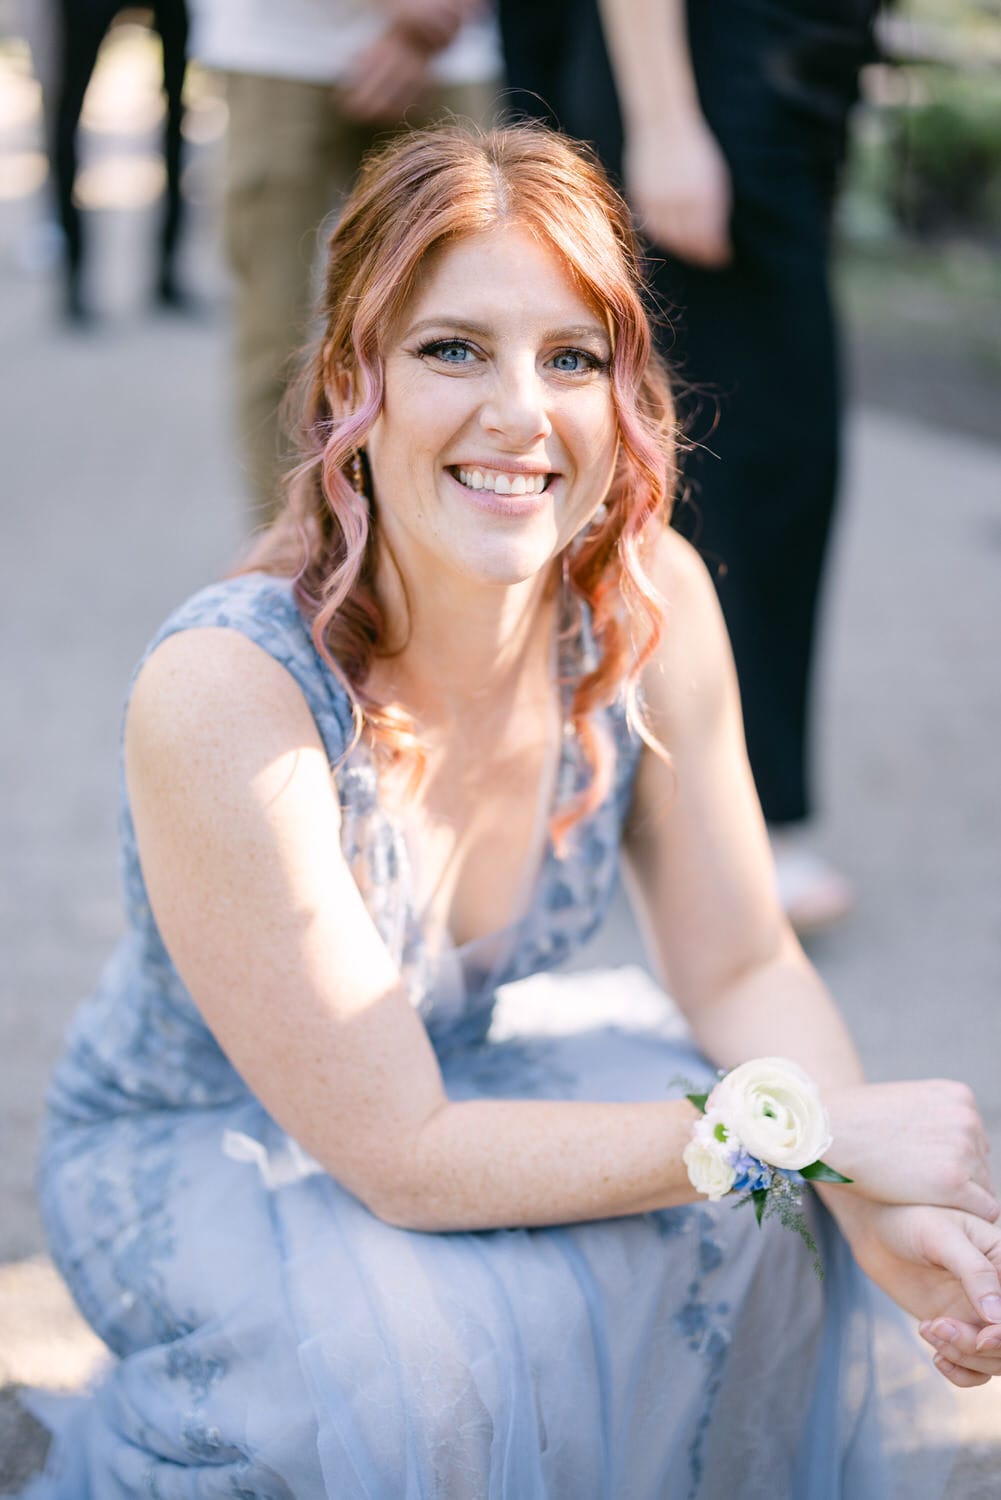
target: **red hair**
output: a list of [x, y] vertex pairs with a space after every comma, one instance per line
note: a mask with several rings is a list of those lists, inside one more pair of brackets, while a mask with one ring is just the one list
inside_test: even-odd
[[386, 648], [385, 617], [374, 584], [378, 535], [373, 508], [352, 482], [352, 465], [382, 407], [384, 341], [404, 311], [431, 256], [450, 242], [515, 223], [555, 251], [578, 290], [608, 322], [614, 343], [609, 379], [619, 432], [618, 460], [601, 518], [568, 548], [563, 567], [571, 589], [590, 609], [597, 660], [574, 687], [571, 714], [592, 778], [572, 804], [553, 819], [552, 834], [558, 847], [568, 829], [605, 798], [614, 757], [597, 724], [596, 712], [624, 692], [630, 725], [660, 753], [664, 753], [644, 724], [637, 700], [638, 674], [655, 649], [662, 627], [661, 601], [643, 566], [650, 544], [668, 520], [675, 479], [674, 410], [665, 369], [654, 349], [640, 290], [637, 247], [627, 206], [586, 149], [537, 124], [521, 124], [486, 132], [454, 125], [403, 134], [367, 158], [329, 242], [320, 339], [300, 377], [297, 434], [302, 460], [288, 478], [286, 507], [272, 528], [259, 538], [244, 566], [294, 577], [297, 600], [312, 625], [314, 644], [350, 694], [359, 733], [363, 722], [391, 760], [411, 759], [417, 776], [424, 766], [423, 750], [405, 705], [374, 702], [365, 687], [372, 660]]

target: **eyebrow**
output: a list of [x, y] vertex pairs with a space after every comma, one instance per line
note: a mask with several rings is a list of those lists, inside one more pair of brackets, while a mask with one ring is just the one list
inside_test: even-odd
[[[490, 337], [494, 330], [487, 325], [479, 324], [462, 317], [445, 313], [418, 322], [407, 330], [403, 337], [411, 337], [427, 329], [448, 327], [455, 330], [474, 334], [481, 337]], [[548, 330], [543, 334], [542, 343], [553, 343], [572, 339], [591, 338], [606, 345], [610, 342], [608, 330], [597, 324], [579, 324]]]

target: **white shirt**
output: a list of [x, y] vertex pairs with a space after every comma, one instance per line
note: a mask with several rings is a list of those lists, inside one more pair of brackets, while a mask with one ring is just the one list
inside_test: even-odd
[[[355, 58], [376, 39], [387, 23], [384, 14], [373, 0], [190, 0], [192, 28], [191, 53], [207, 66], [224, 70], [330, 84], [343, 78]], [[450, 46], [433, 57], [430, 72], [442, 83], [488, 82], [499, 77], [501, 69], [499, 43], [493, 14], [467, 22]]]

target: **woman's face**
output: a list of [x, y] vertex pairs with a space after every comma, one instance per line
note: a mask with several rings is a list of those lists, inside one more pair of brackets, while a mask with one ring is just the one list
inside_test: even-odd
[[557, 254], [519, 227], [500, 227], [451, 245], [436, 258], [393, 332], [385, 356], [385, 404], [366, 442], [380, 530], [409, 583], [442, 582], [446, 574], [489, 584], [512, 585], [540, 574], [591, 517], [610, 487], [617, 447], [617, 428], [609, 380], [610, 340], [605, 323], [574, 286]]

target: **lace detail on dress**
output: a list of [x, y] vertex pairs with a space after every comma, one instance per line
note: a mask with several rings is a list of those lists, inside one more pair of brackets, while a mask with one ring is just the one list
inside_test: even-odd
[[[381, 804], [376, 767], [362, 742], [344, 759], [354, 726], [348, 695], [315, 649], [308, 626], [295, 602], [290, 581], [257, 574], [229, 580], [202, 591], [171, 616], [152, 640], [142, 661], [167, 637], [186, 628], [228, 628], [241, 632], [289, 671], [304, 694], [336, 776], [342, 812], [342, 848], [375, 925], [400, 970], [410, 998], [440, 1053], [484, 1039], [490, 1026], [495, 988], [502, 983], [563, 962], [599, 925], [615, 884], [618, 845], [639, 749], [617, 704], [603, 716], [617, 748], [615, 789], [604, 805], [572, 832], [566, 857], [559, 860], [548, 842], [524, 918], [486, 942], [432, 954], [420, 920], [404, 833]], [[169, 957], [149, 908], [123, 776], [121, 800], [121, 857], [129, 931], [106, 970], [94, 998], [79, 1014], [68, 1056], [57, 1073], [50, 1098], [55, 1114], [79, 1120], [158, 1102], [191, 1107], [243, 1097], [246, 1088], [213, 1038]], [[575, 682], [595, 659], [586, 613], [581, 608], [559, 631], [557, 670], [566, 713]], [[586, 774], [574, 736], [562, 743], [555, 790], [556, 806], [577, 794]]]

